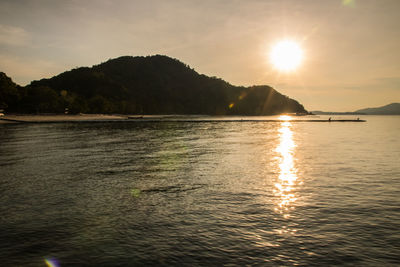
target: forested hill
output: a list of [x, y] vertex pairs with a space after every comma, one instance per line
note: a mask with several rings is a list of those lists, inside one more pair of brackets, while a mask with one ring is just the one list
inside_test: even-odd
[[285, 96], [268, 86], [236, 87], [220, 79], [199, 74], [184, 63], [166, 56], [157, 55], [145, 57], [132, 57], [126, 56], [110, 60], [104, 63], [90, 67], [83, 67], [62, 73], [52, 78], [35, 81], [25, 87], [16, 86], [17, 96], [13, 95], [13, 101], [9, 100], [0, 84], [0, 106], [6, 107], [7, 112], [45, 113], [43, 112], [62, 113], [67, 108], [70, 113], [110, 113], [133, 114], [198, 114], [221, 115], [265, 115], [298, 112], [302, 113], [306, 112], [303, 106], [296, 101]]

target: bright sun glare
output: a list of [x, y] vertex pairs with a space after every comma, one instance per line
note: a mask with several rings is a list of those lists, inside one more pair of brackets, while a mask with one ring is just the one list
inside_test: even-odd
[[284, 40], [275, 44], [272, 49], [270, 55], [270, 60], [275, 68], [281, 71], [292, 71], [296, 69], [300, 64], [303, 58], [303, 52], [299, 45], [296, 42], [288, 40]]

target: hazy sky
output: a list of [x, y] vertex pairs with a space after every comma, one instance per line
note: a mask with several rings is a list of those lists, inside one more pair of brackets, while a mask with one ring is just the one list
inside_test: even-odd
[[[52, 76], [78, 66], [91, 66], [119, 56], [164, 54], [176, 58], [189, 65], [200, 73], [221, 78], [235, 85], [246, 85], [267, 84], [302, 103], [309, 110], [352, 111], [359, 108], [379, 106], [394, 102], [400, 102], [400, 0], [142, 0], [0, 0], [0, 69], [19, 84], [24, 85], [33, 80]], [[274, 70], [269, 61], [268, 55], [274, 43], [286, 38], [298, 41], [304, 51], [304, 61], [296, 71], [284, 74]]]

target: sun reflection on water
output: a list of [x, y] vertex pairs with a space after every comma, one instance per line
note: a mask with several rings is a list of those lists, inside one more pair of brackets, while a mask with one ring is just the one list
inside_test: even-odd
[[297, 146], [293, 140], [293, 133], [291, 129], [292, 124], [288, 121], [286, 121], [281, 123], [281, 127], [279, 130], [280, 142], [276, 150], [279, 154], [277, 158], [279, 162], [279, 174], [277, 184], [276, 182], [274, 192], [277, 199], [277, 204], [275, 210], [281, 214], [286, 218], [290, 217], [289, 210], [294, 208], [294, 203], [297, 199], [295, 192], [295, 188], [298, 183], [297, 171], [294, 164], [293, 154], [294, 148]]
[[290, 121], [292, 119], [291, 116], [286, 115], [282, 115], [278, 117], [279, 120], [286, 121]]

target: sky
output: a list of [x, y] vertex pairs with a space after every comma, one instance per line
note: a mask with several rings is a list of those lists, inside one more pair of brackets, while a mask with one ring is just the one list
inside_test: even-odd
[[[394, 102], [400, 102], [400, 10], [400, 0], [142, 0], [0, 0], [0, 69], [20, 85], [27, 85], [33, 80], [48, 78], [75, 67], [96, 65], [109, 59], [127, 55], [142, 56], [161, 54], [176, 58], [203, 74], [221, 78], [234, 85], [246, 86], [267, 84], [303, 104], [307, 110], [340, 111], [354, 111], [361, 108], [382, 106]], [[296, 41], [304, 52], [303, 60], [297, 69], [286, 73], [275, 69], [269, 59], [270, 51], [277, 42], [286, 39]]]

